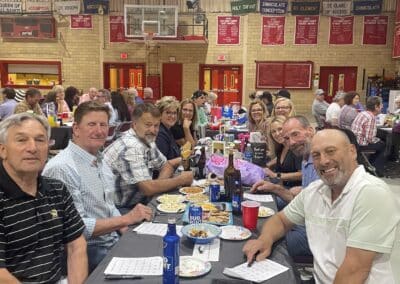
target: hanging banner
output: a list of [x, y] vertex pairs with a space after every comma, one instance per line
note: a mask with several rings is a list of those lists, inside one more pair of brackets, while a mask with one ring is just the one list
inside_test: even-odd
[[329, 40], [329, 44], [335, 44], [340, 45], [349, 44], [353, 44], [353, 38], [354, 20], [354, 16], [351, 16], [347, 17], [330, 17], [330, 27]]
[[320, 3], [319, 1], [317, 2], [292, 2], [291, 14], [294, 15], [319, 15], [320, 11]]
[[93, 28], [92, 23], [92, 16], [90, 15], [71, 15], [70, 28], [73, 29], [91, 29]]
[[217, 16], [217, 45], [239, 45], [240, 37], [240, 16]]
[[25, 11], [28, 12], [32, 13], [37, 12], [48, 12], [52, 10], [51, 4], [51, 0], [26, 0], [26, 7]]
[[295, 44], [317, 44], [317, 40], [319, 23], [319, 16], [296, 16], [295, 39]]
[[62, 15], [76, 15], [80, 13], [80, 1], [78, 0], [76, 1], [55, 1], [54, 6], [54, 8], [57, 12], [58, 13]]
[[128, 41], [125, 36], [124, 17], [125, 16], [110, 16], [109, 19], [109, 41], [112, 42], [126, 42]]
[[386, 41], [388, 25], [388, 16], [364, 16], [363, 40], [363, 44], [380, 45], [386, 45]]
[[354, 0], [353, 3], [353, 14], [356, 15], [376, 15], [381, 13], [382, 7], [382, 0]]
[[326, 16], [347, 16], [351, 15], [351, 1], [324, 1], [323, 3], [323, 7], [322, 14]]
[[22, 11], [22, 1], [20, 0], [0, 0], [0, 13], [21, 13]]
[[395, 19], [395, 23], [396, 23], [400, 22], [400, 0], [396, 0], [396, 10]]
[[87, 14], [108, 14], [109, 6], [109, 1], [107, 0], [83, 0], [84, 8], [84, 13]]
[[277, 15], [286, 14], [287, 12], [288, 1], [270, 0], [260, 0], [260, 13], [262, 14]]
[[261, 44], [264, 45], [283, 45], [284, 43], [284, 36], [285, 20], [285, 16], [263, 16], [262, 19], [262, 25]]
[[231, 9], [232, 15], [237, 15], [250, 13], [258, 11], [257, 10], [257, 0], [240, 0], [238, 1], [231, 1]]
[[392, 56], [393, 58], [397, 58], [400, 57], [400, 25], [397, 25], [395, 26], [394, 35], [393, 49]]

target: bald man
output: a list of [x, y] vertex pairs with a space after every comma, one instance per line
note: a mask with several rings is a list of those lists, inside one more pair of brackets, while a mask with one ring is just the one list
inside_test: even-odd
[[280, 238], [295, 224], [305, 224], [310, 247], [314, 257], [314, 271], [316, 283], [379, 283], [399, 283], [400, 279], [394, 272], [399, 266], [394, 257], [400, 253], [395, 245], [395, 233], [400, 220], [398, 206], [392, 193], [383, 181], [367, 173], [362, 166], [357, 165], [357, 155], [356, 148], [342, 131], [334, 129], [327, 129], [319, 132], [312, 138], [311, 153], [316, 171], [321, 179], [312, 183], [299, 193], [285, 209], [271, 218], [265, 223], [261, 234], [258, 239], [248, 241], [243, 248], [249, 262], [258, 251], [257, 261], [264, 259], [271, 253], [272, 244]]

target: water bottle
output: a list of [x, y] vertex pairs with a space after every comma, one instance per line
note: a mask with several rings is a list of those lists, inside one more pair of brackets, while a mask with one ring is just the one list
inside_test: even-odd
[[176, 232], [176, 222], [175, 218], [169, 218], [168, 221], [168, 227], [167, 234], [163, 238], [163, 284], [175, 284], [179, 283], [179, 245], [180, 239]]
[[232, 194], [232, 208], [233, 214], [238, 215], [240, 215], [242, 212], [241, 208], [241, 204], [243, 200], [243, 191], [241, 183], [241, 180], [235, 180], [235, 185], [234, 190]]
[[253, 151], [251, 147], [251, 145], [252, 144], [248, 143], [245, 149], [244, 153], [243, 157], [244, 155], [244, 160], [245, 160], [251, 163], [253, 158]]

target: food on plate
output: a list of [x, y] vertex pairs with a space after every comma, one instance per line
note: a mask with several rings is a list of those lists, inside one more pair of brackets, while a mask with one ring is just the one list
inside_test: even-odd
[[207, 202], [209, 201], [209, 197], [206, 195], [201, 193], [197, 193], [195, 194], [190, 194], [186, 195], [186, 199], [188, 202], [195, 203]]
[[229, 223], [230, 213], [231, 212], [215, 210], [217, 211], [211, 211], [207, 214], [204, 214], [203, 217], [203, 222], [208, 222], [222, 224], [227, 224]]
[[203, 188], [195, 186], [190, 186], [192, 187], [184, 187], [180, 189], [180, 192], [185, 194], [189, 194], [202, 193], [204, 191]]
[[172, 194], [161, 194], [157, 199], [158, 202], [163, 203], [180, 203], [184, 201], [184, 197], [182, 195]]
[[166, 212], [176, 212], [183, 211], [185, 208], [185, 204], [181, 203], [162, 203], [157, 206], [158, 210]]
[[272, 209], [264, 206], [260, 206], [259, 209], [258, 213], [258, 217], [267, 217], [271, 216], [275, 214], [275, 211]]
[[204, 203], [200, 203], [197, 205], [201, 206], [203, 211], [216, 211], [218, 210], [216, 206], [213, 204], [209, 202], [202, 202]]
[[199, 238], [207, 238], [208, 236], [208, 235], [207, 231], [199, 229], [193, 229], [189, 231], [189, 235], [192, 237]]

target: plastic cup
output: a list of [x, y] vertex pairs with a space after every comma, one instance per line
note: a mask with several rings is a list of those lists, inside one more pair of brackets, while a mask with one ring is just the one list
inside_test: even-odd
[[248, 229], [251, 230], [255, 230], [257, 227], [258, 214], [259, 208], [261, 204], [259, 202], [248, 200], [241, 202], [242, 210], [242, 216], [243, 226]]

